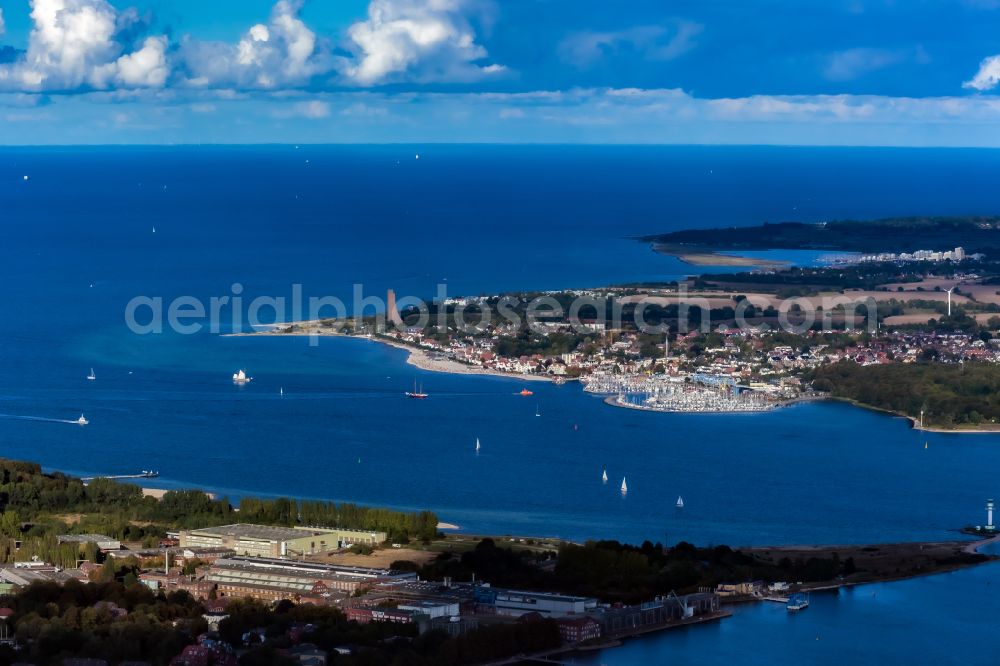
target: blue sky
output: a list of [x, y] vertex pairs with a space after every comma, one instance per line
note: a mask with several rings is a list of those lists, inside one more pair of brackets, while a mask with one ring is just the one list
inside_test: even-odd
[[615, 4], [585, 0], [2, 0], [0, 26], [0, 144], [103, 143], [387, 142], [754, 143], [825, 145], [1000, 146], [1000, 0], [636, 0]]

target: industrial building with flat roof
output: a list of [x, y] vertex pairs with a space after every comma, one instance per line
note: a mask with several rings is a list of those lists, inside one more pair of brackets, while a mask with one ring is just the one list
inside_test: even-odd
[[66, 570], [47, 563], [33, 561], [31, 562], [19, 562], [12, 565], [5, 565], [0, 568], [0, 591], [7, 594], [14, 588], [26, 587], [34, 582], [55, 582], [61, 585], [71, 580], [86, 580], [85, 576], [77, 569]]
[[219, 558], [208, 571], [205, 580], [215, 584], [219, 595], [257, 598], [262, 600], [295, 599], [302, 597], [324, 596], [330, 598], [342, 598], [362, 588], [385, 582], [415, 580], [416, 573], [372, 568], [354, 567], [269, 558], [237, 557]]
[[180, 547], [185, 548], [229, 548], [239, 555], [248, 555], [266, 557], [280, 557], [308, 555], [333, 551], [343, 547], [355, 544], [374, 546], [384, 542], [388, 536], [383, 532], [342, 529], [338, 528], [282, 527], [248, 524], [234, 524], [193, 530], [184, 530], [179, 533]]
[[530, 613], [537, 613], [545, 617], [558, 617], [574, 614], [582, 614], [597, 607], [599, 601], [595, 598], [547, 593], [499, 589], [484, 585], [474, 587], [475, 602], [481, 610], [501, 615], [519, 616]]
[[117, 550], [121, 548], [121, 541], [105, 535], [93, 534], [65, 534], [56, 536], [58, 544], [69, 543], [79, 543], [81, 546], [87, 543], [95, 543], [100, 550]]

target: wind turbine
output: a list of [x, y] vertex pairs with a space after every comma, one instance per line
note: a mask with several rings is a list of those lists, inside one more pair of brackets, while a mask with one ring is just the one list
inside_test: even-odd
[[952, 292], [955, 288], [954, 286], [947, 290], [947, 315], [950, 317], [952, 313]]

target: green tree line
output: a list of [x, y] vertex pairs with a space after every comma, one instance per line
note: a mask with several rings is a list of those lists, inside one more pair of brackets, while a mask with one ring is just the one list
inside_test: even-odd
[[275, 498], [243, 498], [238, 512], [226, 498], [213, 499], [201, 491], [168, 491], [161, 499], [145, 496], [139, 486], [100, 478], [85, 484], [79, 479], [60, 473], [43, 473], [38, 464], [0, 459], [0, 561], [23, 560], [35, 555], [44, 560], [64, 566], [73, 566], [80, 555], [78, 545], [56, 543], [55, 535], [66, 533], [98, 533], [122, 540], [154, 545], [171, 529], [197, 528], [241, 521], [285, 526], [306, 525], [385, 531], [393, 541], [436, 538], [438, 519], [432, 512], [407, 512], [342, 503]]
[[813, 386], [836, 397], [853, 400], [861, 404], [917, 418], [923, 409], [925, 425], [947, 427], [967, 427], [995, 423], [1000, 419], [1000, 366], [990, 363], [973, 362], [957, 363], [897, 363], [863, 366], [845, 361], [817, 368], [813, 380]]

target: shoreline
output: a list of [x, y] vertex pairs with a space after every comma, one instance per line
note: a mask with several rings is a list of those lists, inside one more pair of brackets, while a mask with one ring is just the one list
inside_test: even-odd
[[[222, 337], [311, 337], [348, 338], [379, 343], [408, 352], [407, 363], [421, 370], [449, 374], [490, 376], [537, 382], [554, 382], [558, 377], [506, 372], [462, 363], [453, 359], [432, 359], [431, 352], [400, 341], [382, 336], [374, 336], [356, 335], [339, 332], [331, 329], [331, 332], [314, 330], [287, 332], [279, 327], [286, 326], [318, 325], [317, 321], [302, 321], [279, 324], [266, 330], [258, 331], [222, 334]], [[569, 377], [561, 379], [568, 382], [577, 380]]]
[[784, 260], [768, 259], [750, 257], [738, 254], [723, 254], [718, 250], [697, 246], [685, 247], [677, 245], [654, 243], [650, 245], [653, 252], [666, 256], [671, 256], [682, 262], [692, 266], [728, 267], [737, 268], [755, 268], [761, 270], [773, 270], [792, 266], [793, 262]]
[[[428, 351], [397, 340], [389, 339], [383, 336], [367, 336], [346, 334], [335, 330], [327, 331], [308, 330], [291, 332], [285, 332], [282, 326], [318, 326], [320, 322], [313, 320], [277, 324], [265, 330], [258, 331], [222, 334], [222, 337], [288, 336], [293, 337], [303, 337], [316, 336], [321, 337], [363, 339], [376, 342], [408, 352], [407, 363], [421, 370], [448, 374], [490, 376], [526, 381], [555, 383], [558, 378], [566, 382], [580, 380], [575, 378], [512, 373], [469, 365], [450, 359], [434, 359]], [[919, 422], [917, 418], [888, 409], [862, 403], [850, 398], [828, 395], [812, 395], [793, 398], [777, 402], [765, 409], [745, 410], [701, 410], [695, 411], [673, 410], [660, 410], [634, 405], [619, 403], [614, 396], [607, 396], [602, 402], [611, 406], [648, 412], [669, 413], [736, 414], [766, 413], [802, 402], [829, 400], [836, 400], [861, 408], [909, 420], [913, 430], [942, 434], [1000, 434], [1000, 424], [993, 424], [989, 427], [963, 428], [918, 427]]]
[[[1000, 542], [1000, 532], [988, 537], [969, 533], [963, 533], [970, 538], [964, 540], [938, 541], [928, 541], [924, 540], [881, 543], [866, 542], [842, 544], [771, 544], [730, 546], [734, 550], [751, 553], [764, 551], [823, 553], [840, 549], [895, 548], [961, 546], [964, 553], [975, 554], [981, 549], [989, 545]], [[475, 538], [491, 538], [499, 543], [519, 539], [552, 540], [579, 543], [575, 541], [549, 535], [520, 534], [516, 532], [487, 534], [479, 531], [466, 533], [461, 532], [465, 527], [439, 518], [437, 529], [450, 532], [459, 531], [453, 535], [464, 539]], [[200, 491], [213, 500], [217, 500], [224, 495], [196, 486], [189, 486], [182, 489], [176, 488], [159, 488], [144, 486], [129, 480], [118, 482], [137, 486], [142, 490], [144, 495], [160, 499], [168, 492]], [[877, 577], [870, 580], [858, 581], [846, 581], [835, 586], [876, 582], [886, 582], [936, 573], [935, 571], [924, 574], [912, 574], [895, 577]], [[983, 562], [967, 563], [959, 563], [953, 566], [960, 568], [986, 562], [1000, 560], [1000, 555], [988, 556]], [[355, 501], [347, 500], [322, 500], [327, 501]], [[284, 495], [293, 499], [303, 498]], [[375, 506], [367, 503], [363, 506]]]
[[[383, 337], [374, 337], [366, 339], [409, 352], [407, 363], [421, 370], [451, 374], [491, 376], [538, 382], [554, 382], [556, 377], [512, 373], [465, 364], [451, 359], [438, 359], [432, 358], [430, 352], [395, 340], [388, 340]], [[361, 336], [342, 336], [346, 337], [363, 337]]]
[[1000, 434], [1000, 424], [993, 424], [989, 427], [961, 428], [919, 427], [919, 418], [895, 411], [889, 409], [866, 404], [850, 398], [830, 395], [828, 396], [821, 396], [817, 399], [837, 401], [860, 408], [909, 421], [911, 429], [917, 432], [928, 432], [938, 434], [962, 434], [979, 435]]
[[911, 421], [913, 431], [919, 431], [936, 433], [951, 434], [1000, 434], [1000, 425], [993, 425], [990, 427], [964, 428], [949, 429], [936, 427], [920, 427], [918, 418], [901, 414], [895, 414], [908, 419]]
[[566, 645], [553, 649], [527, 655], [520, 655], [498, 661], [486, 662], [484, 666], [498, 666], [522, 664], [526, 660], [530, 661], [545, 660], [556, 655], [595, 652], [619, 648], [629, 639], [679, 628], [720, 621], [733, 616], [733, 611], [726, 609], [713, 612], [646, 627], [625, 630], [612, 636], [600, 637], [593, 643], [582, 643]]

